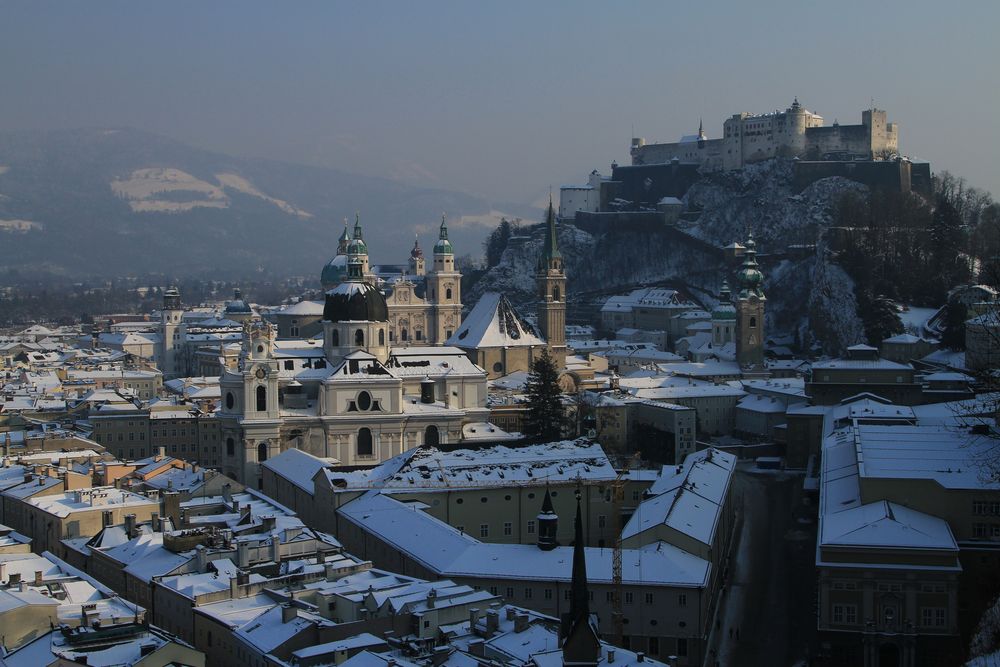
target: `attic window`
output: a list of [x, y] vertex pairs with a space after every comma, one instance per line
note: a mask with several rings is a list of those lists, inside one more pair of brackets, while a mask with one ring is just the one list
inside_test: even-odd
[[458, 335], [459, 340], [465, 339], [470, 331], [467, 329], [463, 331]]

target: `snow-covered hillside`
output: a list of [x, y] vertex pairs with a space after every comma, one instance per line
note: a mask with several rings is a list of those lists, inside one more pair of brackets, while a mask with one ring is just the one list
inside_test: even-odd
[[[865, 340], [850, 277], [833, 261], [823, 242], [822, 231], [830, 225], [833, 203], [848, 190], [866, 194], [866, 186], [838, 177], [819, 180], [799, 192], [793, 191], [791, 162], [774, 160], [754, 165], [743, 171], [709, 175], [691, 187], [684, 199], [688, 212], [698, 212], [696, 221], [681, 222], [677, 229], [645, 233], [628, 230], [615, 230], [594, 236], [569, 224], [560, 225], [559, 240], [566, 264], [570, 291], [581, 298], [600, 290], [673, 279], [715, 294], [724, 278], [732, 278], [737, 266], [727, 263], [721, 253], [712, 252], [702, 242], [721, 248], [735, 240], [743, 240], [751, 229], [758, 241], [768, 298], [767, 324], [772, 334], [793, 334], [805, 345], [819, 343], [827, 353], [837, 353], [847, 346]], [[539, 225], [510, 240], [499, 265], [491, 269], [469, 292], [469, 304], [486, 291], [504, 292], [514, 303], [532, 304], [535, 297], [534, 271], [542, 245], [542, 229]], [[803, 252], [790, 246], [817, 244], [816, 252]], [[713, 299], [699, 293], [707, 307]]]

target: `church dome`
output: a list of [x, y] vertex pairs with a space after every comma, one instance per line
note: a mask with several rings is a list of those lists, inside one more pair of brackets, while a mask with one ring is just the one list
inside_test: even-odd
[[379, 290], [369, 283], [356, 280], [348, 280], [327, 291], [323, 316], [324, 320], [334, 322], [360, 321], [379, 322], [388, 322], [388, 312], [385, 298]]
[[415, 244], [411, 251], [410, 256], [413, 259], [418, 259], [423, 257], [423, 252], [419, 245], [419, 241], [415, 239]]
[[329, 290], [341, 283], [346, 278], [348, 270], [346, 255], [339, 254], [333, 258], [323, 267], [320, 278], [321, 284], [324, 290]]
[[439, 239], [436, 243], [433, 249], [433, 254], [454, 254], [452, 245], [448, 238], [448, 231], [446, 223], [446, 219], [443, 214], [439, 232]]
[[225, 311], [226, 314], [249, 314], [253, 312], [250, 306], [242, 297], [240, 289], [235, 289], [233, 300], [229, 301], [226, 306]]

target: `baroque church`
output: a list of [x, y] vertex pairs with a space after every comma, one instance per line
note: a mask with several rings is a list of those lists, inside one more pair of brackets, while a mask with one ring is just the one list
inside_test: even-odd
[[442, 220], [430, 271], [425, 271], [422, 251], [416, 243], [410, 257], [411, 276], [401, 276], [385, 292], [370, 266], [360, 221], [341, 237], [337, 256], [322, 269], [325, 298], [318, 319], [323, 338], [281, 337], [272, 323], [258, 319], [246, 323], [238, 363], [221, 374], [221, 404], [218, 411], [226, 474], [249, 485], [260, 484], [262, 462], [291, 447], [349, 466], [371, 466], [416, 446], [471, 442], [498, 442], [512, 438], [488, 422], [486, 373], [460, 349], [441, 346], [461, 324], [460, 275], [456, 270], [446, 223]]

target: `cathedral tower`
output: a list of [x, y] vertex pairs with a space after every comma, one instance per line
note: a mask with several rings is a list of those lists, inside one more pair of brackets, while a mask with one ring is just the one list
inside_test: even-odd
[[751, 233], [746, 243], [743, 265], [738, 275], [739, 283], [739, 290], [734, 303], [736, 310], [736, 357], [739, 364], [744, 367], [763, 366], [764, 312], [766, 299], [762, 287], [764, 277], [759, 268], [756, 258], [756, 245]]
[[355, 262], [361, 263], [361, 274], [365, 280], [369, 280], [370, 273], [369, 268], [369, 259], [367, 246], [364, 240], [360, 220], [360, 215], [356, 213], [356, 220], [352, 237], [347, 244], [346, 253], [348, 260], [348, 264]]
[[423, 277], [425, 274], [425, 261], [423, 251], [419, 245], [419, 240], [415, 238], [415, 242], [410, 254], [409, 267], [410, 274], [419, 277]]
[[461, 274], [456, 270], [453, 247], [449, 240], [445, 216], [443, 214], [439, 231], [439, 238], [433, 249], [433, 270], [426, 276], [426, 297], [431, 306], [432, 311], [431, 324], [432, 328], [429, 337], [429, 344], [443, 344], [458, 328], [461, 322]]
[[566, 294], [566, 278], [562, 256], [559, 250], [554, 210], [550, 194], [546, 223], [544, 247], [538, 263], [536, 278], [540, 297], [537, 317], [539, 329], [558, 368], [565, 368], [566, 350], [565, 336]]

